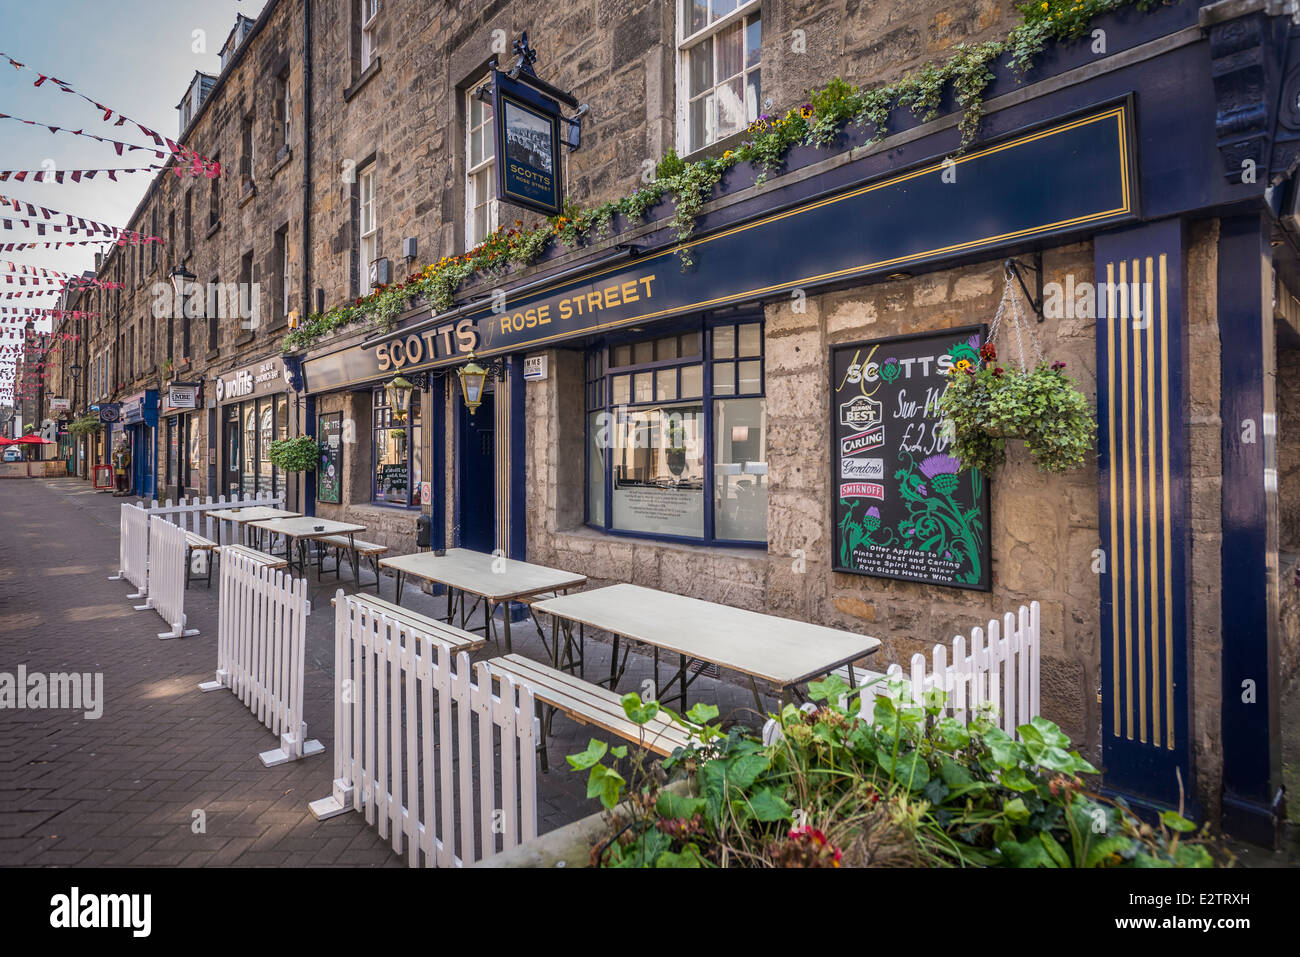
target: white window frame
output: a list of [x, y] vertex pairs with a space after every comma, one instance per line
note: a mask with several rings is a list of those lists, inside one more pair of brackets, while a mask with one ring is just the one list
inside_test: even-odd
[[281, 108], [283, 112], [282, 119], [282, 146], [289, 146], [291, 133], [291, 116], [290, 73], [286, 71], [282, 81], [283, 85]]
[[[711, 124], [711, 132], [706, 132], [706, 142], [698, 144], [690, 143], [690, 90], [689, 51], [705, 40], [741, 22], [743, 39], [745, 20], [757, 14], [762, 20], [762, 0], [740, 0], [736, 9], [690, 35], [684, 35], [687, 25], [682, 13], [683, 0], [674, 0], [674, 16], [676, 24], [676, 76], [677, 140], [678, 152], [684, 156], [701, 150], [725, 137], [716, 135], [716, 120]], [[741, 78], [754, 69], [763, 70], [761, 53], [757, 64], [750, 66], [744, 64], [742, 50]], [[717, 75], [717, 53], [715, 45], [712, 91], [721, 84]], [[756, 116], [763, 112], [762, 103], [755, 103], [752, 108]], [[705, 0], [711, 9], [714, 0]], [[747, 91], [748, 85], [742, 81], [742, 88]], [[751, 105], [745, 104], [747, 114]]]
[[375, 173], [375, 164], [372, 162], [358, 173], [359, 279], [360, 296], [368, 295], [372, 289], [369, 279], [369, 267], [371, 260], [377, 258], [377, 219]]
[[[485, 120], [475, 128], [471, 121], [475, 90], [483, 83], [481, 79], [469, 87], [466, 94], [465, 159], [466, 164], [465, 185], [465, 243], [467, 251], [481, 242], [498, 227], [499, 204], [496, 198], [494, 167], [496, 161], [495, 146], [494, 117], [491, 104], [485, 101], [478, 101], [482, 104]], [[491, 143], [492, 156], [474, 165], [471, 152], [472, 135], [475, 130], [483, 130], [485, 145]], [[487, 220], [484, 235], [476, 235], [475, 222], [477, 209], [486, 204], [487, 209]], [[478, 182], [482, 182], [488, 194], [486, 201], [479, 195]]]
[[291, 295], [291, 273], [290, 250], [288, 230], [283, 232], [284, 238], [282, 253], [281, 269], [282, 299], [281, 305], [282, 309], [281, 316], [287, 320], [290, 313]]
[[364, 72], [371, 65], [377, 52], [377, 38], [375, 28], [377, 18], [381, 9], [381, 0], [360, 0], [361, 36], [361, 71]]

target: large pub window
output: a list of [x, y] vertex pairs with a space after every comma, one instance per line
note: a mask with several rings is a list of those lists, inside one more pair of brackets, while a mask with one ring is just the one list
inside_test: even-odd
[[379, 387], [374, 390], [372, 407], [373, 433], [372, 453], [373, 471], [373, 499], [375, 503], [408, 507], [419, 504], [418, 491], [421, 478], [421, 414], [418, 389], [410, 391], [410, 408], [405, 412], [389, 404], [388, 390]]
[[729, 320], [693, 324], [630, 341], [612, 340], [587, 355], [586, 394], [587, 421], [586, 516], [589, 524], [614, 533], [719, 544], [765, 544], [767, 539], [767, 471], [762, 320]]
[[271, 441], [288, 438], [288, 401], [285, 395], [276, 395], [231, 405], [227, 408], [224, 441], [226, 476], [224, 486], [228, 495], [283, 494], [286, 489], [286, 476], [270, 462], [269, 449]]

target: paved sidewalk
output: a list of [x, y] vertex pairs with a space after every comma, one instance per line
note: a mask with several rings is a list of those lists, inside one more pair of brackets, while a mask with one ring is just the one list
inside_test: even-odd
[[[305, 714], [309, 735], [322, 741], [327, 753], [274, 768], [264, 768], [256, 755], [279, 743], [231, 693], [199, 693], [196, 683], [212, 679], [216, 661], [217, 589], [195, 581], [186, 594], [186, 613], [198, 636], [161, 642], [162, 620], [154, 611], [132, 611], [129, 582], [107, 580], [117, 571], [119, 503], [76, 479], [0, 481], [0, 666], [0, 672], [102, 672], [104, 712], [97, 720], [71, 710], [0, 710], [0, 865], [74, 865], [405, 866], [357, 813], [317, 823], [308, 811], [308, 801], [328, 795], [331, 783], [333, 618], [328, 604], [339, 583], [310, 579], [313, 609], [308, 628]], [[552, 771], [539, 777], [539, 833], [569, 822], [598, 809], [585, 795], [585, 776], [570, 771], [563, 756], [583, 750], [593, 731], [557, 716], [548, 749]], [[754, 723], [749, 687], [701, 677], [692, 688], [693, 699], [717, 703], [724, 714]], [[535, 629], [527, 619], [514, 627], [515, 651], [544, 661]], [[440, 614], [444, 601], [408, 587], [402, 604], [428, 614]], [[649, 659], [633, 655], [622, 689], [637, 689], [652, 671]], [[610, 648], [588, 640], [588, 657], [595, 674], [604, 673]], [[503, 653], [490, 642], [475, 658]], [[384, 578], [383, 595], [393, 598], [393, 580]]]

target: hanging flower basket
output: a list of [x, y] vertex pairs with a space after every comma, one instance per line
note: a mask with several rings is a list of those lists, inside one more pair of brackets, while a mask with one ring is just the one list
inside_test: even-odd
[[320, 448], [311, 436], [301, 436], [293, 439], [277, 440], [270, 443], [268, 450], [268, 458], [279, 470], [287, 472], [301, 472], [314, 470], [321, 455]]
[[[977, 357], [955, 355], [949, 374], [950, 381], [939, 401], [954, 453], [964, 468], [975, 468], [988, 475], [1004, 462], [1008, 441], [1020, 440], [1043, 472], [1058, 473], [1081, 467], [1094, 445], [1097, 418], [1089, 401], [1065, 372], [1065, 362], [1045, 363], [1008, 278], [1007, 288], [989, 332], [989, 341], [981, 346]], [[1016, 340], [1020, 347], [1019, 370], [998, 365], [994, 341], [1006, 303], [1010, 302]], [[1038, 362], [1030, 368], [1025, 361], [1023, 335], [1029, 339]]]

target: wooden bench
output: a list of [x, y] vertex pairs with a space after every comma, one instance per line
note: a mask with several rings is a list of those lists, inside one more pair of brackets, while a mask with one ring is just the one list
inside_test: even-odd
[[[622, 696], [574, 676], [515, 654], [490, 659], [487, 663], [494, 677], [499, 678], [504, 675], [531, 688], [535, 699], [555, 708], [581, 724], [592, 725], [663, 756], [671, 755], [677, 748], [689, 746], [691, 739], [689, 733], [661, 712], [644, 725], [637, 725], [628, 719], [621, 702]], [[549, 727], [549, 718], [544, 724], [544, 736]], [[546, 766], [543, 736], [543, 767]]]
[[253, 561], [260, 566], [275, 569], [282, 569], [288, 566], [287, 560], [243, 545], [227, 545], [219, 547], [221, 551], [236, 554], [243, 558]]
[[330, 535], [315, 540], [318, 547], [318, 575], [323, 573], [323, 557], [327, 548], [333, 547], [336, 566], [336, 579], [341, 577], [341, 554], [354, 548], [359, 558], [363, 557], [369, 559], [376, 577], [376, 596], [380, 591], [380, 575], [378, 567], [378, 559], [389, 551], [388, 546], [356, 540], [350, 542], [347, 535]]
[[[211, 552], [218, 547], [216, 542], [191, 531], [185, 531], [186, 551], [185, 561], [186, 569], [185, 586], [188, 587], [191, 579], [192, 555], [194, 551], [204, 551]], [[206, 583], [210, 589], [212, 569], [212, 555], [209, 555]]]
[[[471, 652], [478, 650], [486, 643], [486, 638], [471, 633], [445, 622], [413, 611], [378, 597], [358, 594], [352, 597], [367, 615], [382, 614], [411, 629], [428, 634], [434, 639], [450, 646], [454, 652], [464, 651]], [[335, 604], [336, 599], [331, 599], [331, 605]]]

